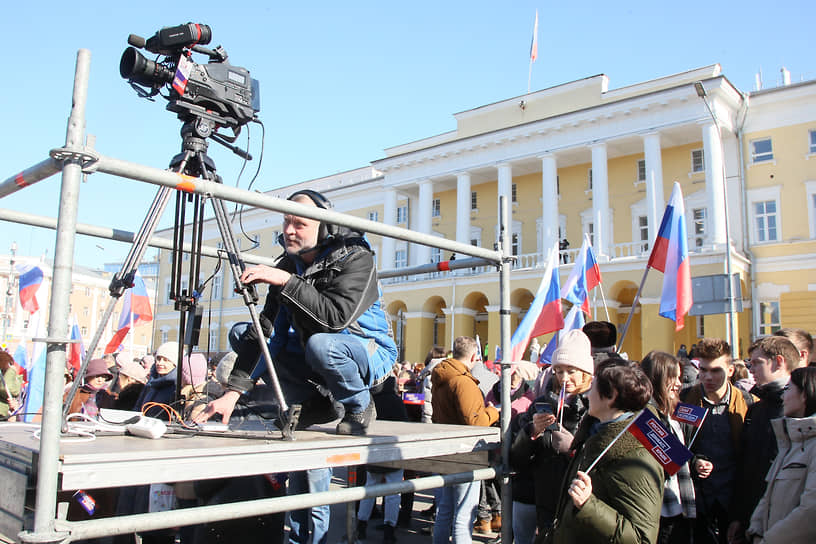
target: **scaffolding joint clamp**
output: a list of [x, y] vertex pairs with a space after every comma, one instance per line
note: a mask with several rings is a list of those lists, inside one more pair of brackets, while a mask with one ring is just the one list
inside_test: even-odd
[[86, 146], [78, 147], [65, 147], [52, 149], [49, 154], [54, 159], [61, 162], [77, 162], [81, 165], [83, 173], [93, 173], [97, 171], [98, 164], [100, 157], [98, 153], [91, 148]]

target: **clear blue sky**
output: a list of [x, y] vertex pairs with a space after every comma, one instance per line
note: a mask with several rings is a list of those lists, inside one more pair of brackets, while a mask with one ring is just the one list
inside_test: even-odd
[[[752, 90], [756, 71], [762, 70], [766, 87], [777, 85], [781, 65], [791, 70], [793, 80], [815, 79], [813, 24], [816, 8], [813, 0], [720, 2], [704, 0], [671, 3], [648, 1], [628, 2], [458, 1], [276, 3], [271, 1], [121, 2], [89, 0], [72, 2], [6, 2], [0, 28], [4, 49], [0, 101], [4, 128], [0, 148], [1, 180], [45, 158], [49, 149], [63, 146], [77, 49], [88, 48], [92, 55], [86, 130], [97, 136], [97, 150], [109, 156], [163, 168], [180, 149], [179, 123], [160, 97], [152, 103], [138, 97], [118, 74], [118, 62], [130, 32], [148, 37], [160, 28], [192, 21], [212, 25], [213, 45], [224, 45], [233, 64], [248, 68], [261, 85], [261, 117], [267, 128], [262, 172], [254, 188], [266, 190], [366, 165], [383, 156], [385, 148], [455, 129], [453, 113], [526, 93], [534, 13], [539, 10], [539, 57], [532, 70], [533, 91], [600, 73], [610, 76], [610, 89], [718, 62], [728, 78], [742, 90]], [[139, 229], [156, 187], [94, 173], [82, 187], [78, 221], [133, 231]], [[1, 200], [0, 207], [56, 217], [60, 181], [58, 175]], [[22, 255], [54, 254], [53, 231], [1, 222], [0, 254], [15, 240]], [[78, 236], [75, 263], [93, 267], [123, 258], [129, 248], [120, 243]], [[213, 143], [209, 151], [226, 183], [234, 185], [242, 161]], [[252, 128], [252, 150], [256, 157], [260, 154], [260, 131]], [[239, 184], [245, 189], [255, 165], [253, 161]], [[160, 226], [171, 226], [170, 209]]]

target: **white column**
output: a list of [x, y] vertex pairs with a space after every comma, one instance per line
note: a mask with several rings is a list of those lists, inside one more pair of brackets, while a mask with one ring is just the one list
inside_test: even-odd
[[[391, 237], [381, 237], [381, 253], [378, 258], [378, 262], [381, 270], [389, 270], [394, 268], [395, 260], [395, 239]], [[383, 221], [385, 225], [396, 226], [396, 221], [397, 195], [396, 189], [392, 188], [385, 188], [384, 200]]]
[[[431, 234], [432, 224], [432, 218], [433, 182], [428, 179], [419, 181], [419, 191], [416, 228], [419, 232], [425, 234]], [[412, 264], [416, 265], [429, 263], [431, 259], [431, 248], [423, 245], [414, 244], [413, 249]]]
[[663, 187], [661, 148], [659, 133], [651, 133], [643, 135], [644, 145], [646, 176], [646, 188], [647, 210], [650, 248], [656, 237], [665, 208], [665, 201]]
[[[471, 200], [471, 178], [470, 173], [465, 172], [457, 174], [457, 206], [456, 229], [456, 241], [465, 244], [469, 244], [470, 240], [470, 232], [471, 224], [470, 220]], [[458, 257], [467, 257], [465, 254]]]
[[595, 246], [595, 250], [598, 255], [609, 255], [610, 241], [609, 230], [610, 226], [609, 213], [607, 147], [604, 142], [591, 146], [593, 183], [592, 195], [593, 203], [593, 215]]
[[559, 243], [558, 235], [559, 219], [557, 181], [557, 166], [556, 157], [551, 154], [546, 154], [540, 157], [542, 164], [542, 198], [541, 245], [542, 257], [546, 258], [553, 247]]
[[498, 172], [497, 203], [497, 217], [499, 217], [498, 209], [499, 211], [498, 203], [501, 196], [505, 197], [508, 203], [508, 209], [512, 210], [512, 204], [511, 200], [512, 194], [512, 166], [508, 163], [502, 163], [497, 166]]
[[703, 124], [703, 137], [707, 200], [706, 223], [708, 229], [708, 240], [712, 245], [723, 247], [726, 243], [725, 206], [722, 147], [719, 130], [716, 125], [712, 122]]

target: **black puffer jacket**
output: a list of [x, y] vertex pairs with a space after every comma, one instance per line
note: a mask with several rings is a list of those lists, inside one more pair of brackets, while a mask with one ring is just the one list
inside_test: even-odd
[[[537, 410], [536, 406], [543, 404], [549, 405], [553, 414], [557, 414], [558, 399], [560, 390], [555, 391], [555, 380], [550, 380], [543, 395], [536, 399], [529, 409], [511, 422], [512, 441], [510, 456], [511, 468], [517, 473], [513, 478], [513, 500], [536, 505], [538, 524], [540, 532], [548, 525], [555, 511], [561, 483], [569, 463], [570, 457], [569, 453], [559, 453], [553, 448], [552, 431], [546, 430], [536, 440], [531, 439], [533, 417]], [[586, 393], [571, 396], [564, 406], [563, 426], [570, 434], [575, 432], [581, 420], [587, 412], [589, 405]]]

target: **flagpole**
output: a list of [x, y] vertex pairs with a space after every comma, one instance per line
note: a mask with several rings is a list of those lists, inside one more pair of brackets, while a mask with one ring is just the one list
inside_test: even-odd
[[650, 268], [648, 265], [645, 270], [637, 292], [633, 300], [630, 311], [623, 329], [616, 351], [620, 352], [622, 346], [628, 331], [635, 308], [637, 305]]
[[563, 426], [563, 419], [564, 405], [566, 401], [565, 394], [566, 396], [566, 380], [562, 385], [559, 400], [559, 426]]
[[602, 300], [606, 315], [606, 318], [608, 322], [610, 322], [610, 318], [608, 310], [607, 302], [605, 298], [605, 295], [603, 291], [602, 284], [598, 283], [598, 287], [600, 290]]
[[640, 410], [630, 422], [630, 423], [623, 428], [618, 434], [607, 446], [584, 472], [587, 474], [591, 471], [600, 460], [611, 448], [615, 443], [631, 426], [643, 412], [645, 410]]
[[533, 61], [531, 57], [530, 63], [529, 61], [528, 81], [527, 94], [530, 94], [531, 88], [531, 77]]
[[701, 422], [694, 434], [687, 447], [690, 451], [690, 449], [695, 441], [709, 412], [709, 408], [706, 408], [706, 410]]

